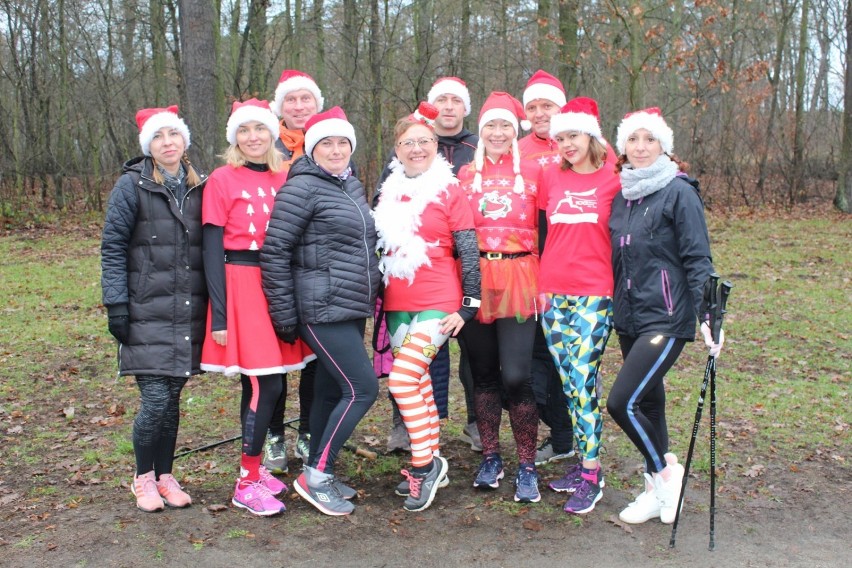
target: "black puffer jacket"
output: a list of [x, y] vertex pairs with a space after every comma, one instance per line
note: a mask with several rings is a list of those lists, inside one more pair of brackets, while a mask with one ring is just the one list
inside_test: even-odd
[[703, 309], [703, 287], [713, 270], [708, 233], [697, 181], [688, 178], [676, 177], [662, 189], [639, 200], [628, 202], [620, 192], [614, 199], [609, 224], [611, 234], [613, 267], [615, 283], [614, 298], [614, 327], [618, 333], [633, 337], [650, 334], [658, 334], [692, 341], [695, 336], [697, 319]]
[[207, 292], [203, 270], [201, 244], [202, 235], [201, 224], [202, 193], [206, 175], [202, 175], [202, 183], [188, 189], [182, 203], [178, 203], [173, 193], [152, 179], [153, 161], [146, 156], [128, 161], [109, 198], [101, 246], [102, 282], [102, 299], [110, 315], [128, 314], [130, 323], [129, 342], [120, 347], [120, 375], [143, 375], [184, 376], [200, 373], [200, 357], [206, 326]]
[[267, 297], [271, 318], [276, 331], [295, 324], [324, 324], [371, 317], [380, 279], [377, 257], [375, 253], [376, 233], [363, 186], [354, 175], [343, 181], [324, 172], [308, 156], [302, 156], [292, 165], [287, 182], [276, 195], [275, 203], [260, 256], [263, 289]]

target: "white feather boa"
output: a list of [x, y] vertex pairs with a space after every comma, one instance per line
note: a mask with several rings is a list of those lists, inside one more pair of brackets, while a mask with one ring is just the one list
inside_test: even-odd
[[421, 215], [429, 203], [440, 203], [450, 185], [459, 183], [453, 174], [451, 165], [438, 153], [429, 169], [424, 173], [412, 178], [405, 175], [403, 165], [395, 157], [390, 165], [391, 173], [380, 188], [380, 200], [373, 213], [378, 235], [377, 249], [384, 251], [379, 264], [386, 285], [391, 277], [408, 279], [409, 284], [413, 283], [417, 269], [424, 265], [432, 266], [427, 252], [439, 242], [427, 243], [418, 233], [422, 223]]

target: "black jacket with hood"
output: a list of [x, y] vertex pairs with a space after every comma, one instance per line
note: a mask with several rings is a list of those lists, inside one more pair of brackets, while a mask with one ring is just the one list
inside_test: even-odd
[[691, 341], [695, 338], [697, 318], [704, 318], [703, 287], [713, 270], [709, 238], [697, 181], [683, 176], [677, 176], [660, 190], [637, 200], [627, 201], [620, 192], [614, 199], [609, 224], [611, 235], [614, 282], [614, 327], [618, 333], [632, 337], [651, 334], [659, 334]]
[[376, 247], [376, 232], [362, 183], [352, 174], [344, 181], [325, 172], [310, 157], [302, 156], [292, 164], [287, 182], [276, 195], [275, 203], [260, 256], [263, 289], [267, 297], [271, 319], [277, 332], [296, 324], [325, 324], [371, 317], [380, 280]]
[[188, 189], [181, 203], [169, 189], [153, 180], [153, 160], [149, 157], [137, 157], [123, 164], [123, 173], [110, 194], [101, 244], [102, 298], [110, 316], [129, 315], [129, 341], [119, 347], [119, 375], [154, 375], [186, 377], [200, 372], [201, 350], [206, 330], [207, 292], [203, 269], [201, 217], [203, 188], [208, 176], [200, 175], [202, 183]]

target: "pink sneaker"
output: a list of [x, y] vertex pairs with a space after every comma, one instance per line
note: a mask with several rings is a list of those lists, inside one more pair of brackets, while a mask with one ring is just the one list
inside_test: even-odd
[[285, 504], [274, 497], [264, 483], [260, 481], [254, 482], [237, 480], [234, 496], [231, 503], [236, 506], [247, 510], [254, 515], [263, 516], [271, 516], [284, 512], [286, 508]]
[[191, 498], [187, 493], [183, 491], [179, 483], [172, 474], [162, 474], [157, 482], [157, 487], [159, 494], [167, 506], [175, 508], [184, 508], [191, 504]]
[[267, 468], [261, 465], [259, 469], [260, 475], [260, 481], [265, 485], [272, 495], [278, 495], [287, 491], [288, 488], [286, 484], [282, 482], [270, 473]]
[[159, 493], [154, 471], [153, 470], [142, 475], [135, 476], [131, 488], [131, 492], [137, 498], [136, 506], [141, 510], [147, 512], [155, 512], [163, 510], [165, 506], [164, 502]]

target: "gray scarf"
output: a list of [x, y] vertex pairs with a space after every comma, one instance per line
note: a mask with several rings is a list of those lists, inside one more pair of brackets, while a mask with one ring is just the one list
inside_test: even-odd
[[678, 166], [666, 154], [661, 154], [653, 164], [644, 168], [637, 169], [625, 164], [620, 174], [623, 195], [625, 199], [633, 201], [654, 193], [666, 186], [678, 174]]

